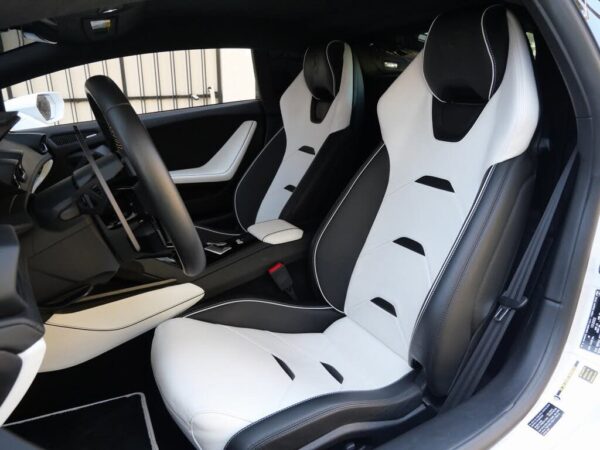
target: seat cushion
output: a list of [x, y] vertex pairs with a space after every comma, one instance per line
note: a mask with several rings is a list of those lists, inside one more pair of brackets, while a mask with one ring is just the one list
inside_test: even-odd
[[204, 449], [224, 448], [230, 438], [244, 427], [280, 410], [313, 397], [340, 391], [377, 389], [392, 383], [411, 371], [408, 363], [349, 318], [344, 317], [336, 321], [323, 333], [279, 333], [214, 324], [186, 318], [173, 319], [162, 324], [156, 330], [152, 350], [152, 365], [158, 386], [169, 410], [182, 430], [197, 447]]

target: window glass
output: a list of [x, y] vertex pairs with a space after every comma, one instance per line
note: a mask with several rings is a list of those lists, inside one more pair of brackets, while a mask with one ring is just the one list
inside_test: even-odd
[[575, 0], [576, 4], [581, 12], [582, 15], [596, 41], [596, 42], [600, 47], [600, 0]]
[[535, 37], [533, 33], [531, 32], [526, 32], [526, 35], [534, 60], [537, 56], [537, 51]]
[[[22, 99], [35, 94], [54, 92], [59, 93], [64, 103], [62, 118], [46, 125], [75, 123], [94, 119], [85, 95], [84, 82], [90, 77], [96, 75], [106, 75], [116, 82], [129, 99], [136, 112], [140, 114], [215, 104], [256, 98], [256, 85], [251, 51], [247, 49], [206, 49], [204, 50], [186, 50], [144, 54], [111, 59], [83, 65], [59, 71], [16, 84], [2, 90], [7, 110], [11, 109], [10, 105], [22, 105]], [[23, 120], [23, 124], [29, 128], [45, 125]]]
[[29, 44], [35, 42], [31, 40], [19, 30], [10, 29], [5, 31], [0, 32], [0, 53], [9, 51]]

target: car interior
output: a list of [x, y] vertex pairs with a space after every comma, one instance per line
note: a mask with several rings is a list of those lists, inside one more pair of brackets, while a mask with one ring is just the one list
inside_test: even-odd
[[[547, 292], [575, 255], [572, 211], [583, 213], [583, 183], [590, 178], [570, 78], [550, 32], [527, 2], [481, 0], [398, 2], [277, 2], [269, 0], [219, 2], [100, 1], [49, 4], [32, 15], [17, 9], [0, 22], [2, 30], [19, 30], [35, 42], [0, 52], [0, 86], [6, 101], [10, 86], [80, 65], [153, 52], [221, 48], [251, 49], [257, 98], [147, 112], [137, 108], [130, 83], [98, 73], [73, 80], [86, 90], [82, 101], [94, 119], [14, 131], [20, 115], [5, 108], [0, 117], [0, 423], [4, 423], [0, 440], [8, 448], [288, 449], [457, 448], [485, 435], [474, 449], [496, 442], [523, 413], [513, 412], [545, 356], [570, 308]], [[502, 321], [495, 309], [536, 238], [554, 196], [556, 209], [524, 285], [524, 301], [509, 311], [515, 316], [461, 402], [450, 401], [489, 322]], [[562, 179], [565, 192], [553, 194]]]

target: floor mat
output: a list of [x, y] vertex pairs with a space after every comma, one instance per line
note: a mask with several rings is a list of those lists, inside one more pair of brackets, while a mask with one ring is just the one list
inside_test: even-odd
[[158, 449], [144, 394], [139, 392], [122, 396], [10, 423], [4, 425], [8, 430], [26, 440], [47, 450], [154, 450]]

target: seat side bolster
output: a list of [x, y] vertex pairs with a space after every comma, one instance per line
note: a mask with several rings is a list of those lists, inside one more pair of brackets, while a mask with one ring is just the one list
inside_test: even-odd
[[256, 448], [267, 449], [290, 448], [300, 448], [337, 429], [353, 423], [363, 423], [396, 420], [407, 416], [422, 404], [422, 390], [415, 380], [416, 372], [411, 372], [395, 383], [380, 389], [364, 391], [353, 391], [328, 394], [307, 400], [275, 413], [244, 428], [230, 439], [225, 448], [229, 450]]
[[241, 228], [245, 230], [256, 221], [256, 216], [262, 201], [270, 186], [271, 181], [275, 176], [281, 165], [284, 157], [287, 143], [287, 139], [285, 131], [282, 127], [269, 141], [248, 168], [240, 180], [236, 188], [234, 195], [234, 211], [238, 222]]
[[321, 227], [316, 234], [313, 242], [311, 260], [315, 282], [320, 293], [329, 304], [339, 311], [343, 311], [347, 291], [356, 262], [380, 207], [387, 187], [390, 171], [390, 160], [386, 147], [382, 144], [365, 163], [339, 198]]
[[422, 310], [411, 340], [410, 359], [423, 367], [432, 393], [442, 396], [446, 395], [471, 341], [486, 318], [491, 307], [503, 290], [522, 237], [529, 207], [535, 175], [535, 164], [528, 153], [495, 166], [479, 203], [454, 252], [448, 257], [447, 264], [438, 276], [440, 283], [434, 285]]
[[206, 322], [238, 327], [264, 330], [273, 332], [292, 333], [315, 333], [322, 332], [330, 325], [342, 316], [331, 307], [321, 305], [313, 306], [300, 306], [262, 299], [249, 299], [239, 298], [209, 306], [188, 313], [185, 317]]

